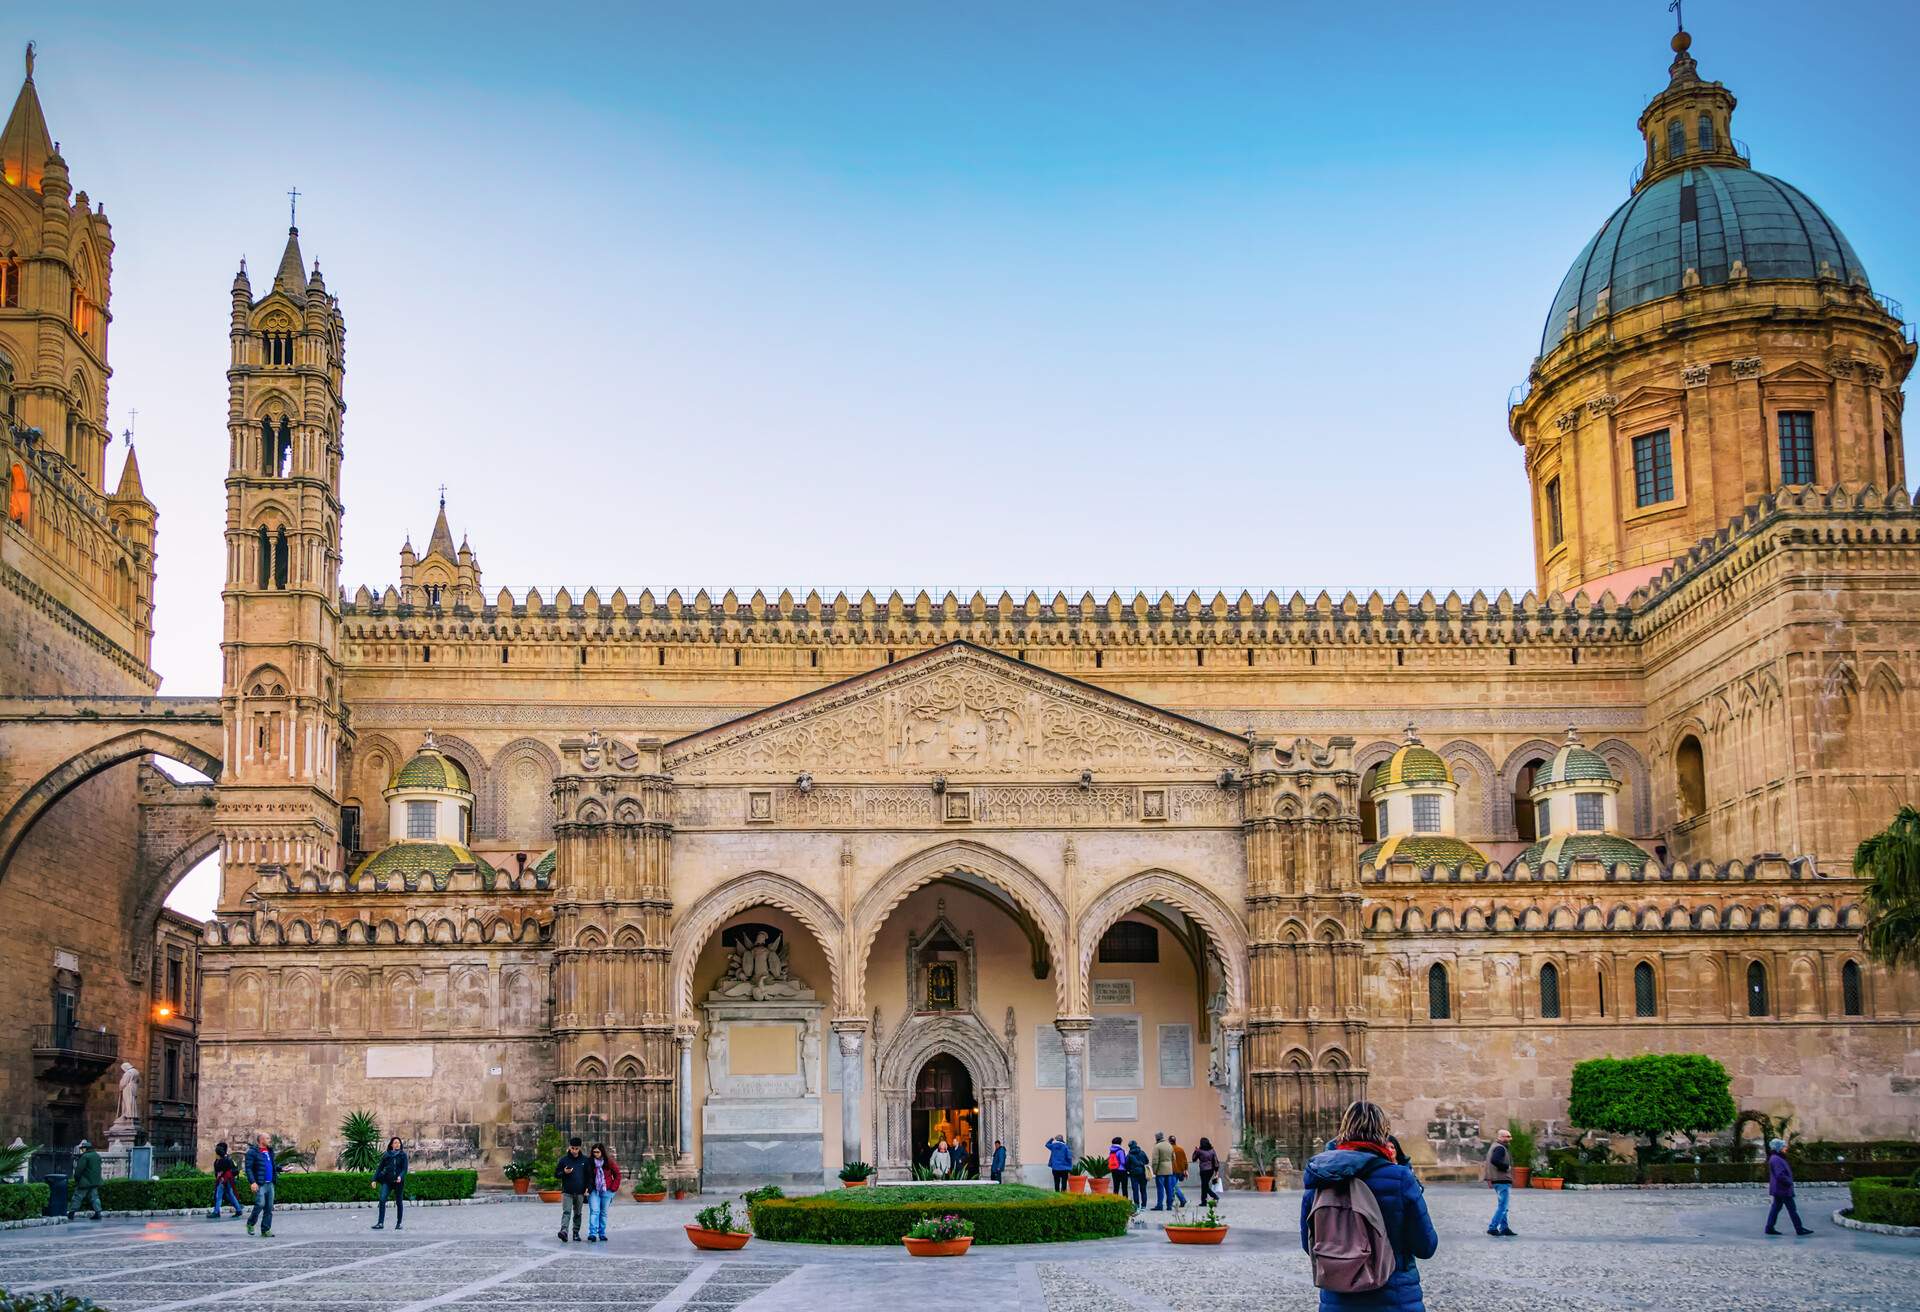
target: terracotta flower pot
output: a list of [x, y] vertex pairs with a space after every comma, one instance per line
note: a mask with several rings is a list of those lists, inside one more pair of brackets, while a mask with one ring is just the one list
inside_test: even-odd
[[943, 1241], [903, 1237], [903, 1243], [911, 1255], [918, 1257], [948, 1257], [964, 1255], [969, 1249], [973, 1240], [971, 1236], [964, 1236], [956, 1239]]
[[1531, 1177], [1531, 1168], [1526, 1166], [1514, 1166], [1511, 1170], [1513, 1186], [1520, 1188], [1527, 1188]]
[[632, 1195], [635, 1201], [642, 1203], [660, 1203], [665, 1201], [668, 1194], [664, 1191], [653, 1193], [643, 1193], [636, 1189]]
[[1268, 1175], [1257, 1175], [1254, 1180], [1256, 1190], [1260, 1192], [1273, 1192], [1275, 1184], [1275, 1177]]
[[1564, 1177], [1556, 1177], [1536, 1176], [1531, 1178], [1531, 1186], [1535, 1188], [1554, 1190], [1564, 1189]]
[[842, 1180], [843, 1187], [849, 1188], [858, 1187], [864, 1187], [870, 1182], [866, 1179], [861, 1179], [857, 1180]]
[[1218, 1245], [1222, 1243], [1230, 1227], [1224, 1225], [1216, 1227], [1182, 1226], [1170, 1226], [1165, 1227], [1165, 1232], [1170, 1242], [1182, 1245]]
[[513, 1192], [518, 1195], [525, 1195], [530, 1192], [531, 1184], [531, 1178], [523, 1177], [512, 1181]]
[[557, 1203], [561, 1201], [562, 1192], [559, 1188], [549, 1190], [545, 1189], [540, 1190], [538, 1196], [543, 1203]]
[[687, 1191], [683, 1188], [675, 1188], [672, 1192], [672, 1196], [676, 1201], [681, 1200], [687, 1197]]
[[1068, 1193], [1090, 1193], [1090, 1177], [1078, 1173], [1068, 1175]]
[[1095, 1194], [1110, 1194], [1113, 1190], [1113, 1183], [1111, 1177], [1088, 1177], [1091, 1192]]
[[708, 1230], [688, 1224], [685, 1229], [690, 1240], [697, 1249], [712, 1251], [731, 1251], [743, 1248], [751, 1236], [745, 1232], [725, 1232]]

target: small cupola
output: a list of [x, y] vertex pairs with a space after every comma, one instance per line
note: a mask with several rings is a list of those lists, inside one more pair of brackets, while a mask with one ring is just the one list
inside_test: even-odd
[[1731, 115], [1738, 102], [1722, 83], [1702, 81], [1689, 51], [1693, 38], [1683, 29], [1676, 32], [1670, 44], [1676, 55], [1670, 67], [1670, 84], [1647, 104], [1637, 123], [1645, 145], [1645, 157], [1632, 186], [1635, 191], [1673, 173], [1700, 165], [1748, 168], [1746, 149], [1731, 137]]
[[389, 833], [395, 841], [434, 842], [465, 845], [470, 834], [473, 799], [470, 782], [464, 768], [437, 748], [432, 732], [428, 730], [420, 751], [402, 766], [383, 795], [389, 804]]
[[1408, 724], [1403, 745], [1376, 771], [1370, 797], [1378, 840], [1361, 852], [1362, 864], [1379, 870], [1391, 863], [1433, 866], [1480, 868], [1488, 864], [1483, 854], [1455, 836], [1455, 802], [1459, 788], [1445, 759], [1421, 742], [1415, 726]]
[[1608, 866], [1623, 864], [1642, 867], [1649, 859], [1647, 853], [1620, 835], [1618, 823], [1618, 795], [1621, 785], [1604, 758], [1582, 744], [1577, 729], [1569, 727], [1563, 745], [1537, 774], [1529, 799], [1534, 808], [1537, 839], [1519, 858], [1535, 869], [1548, 860], [1562, 868], [1575, 859], [1598, 860]]

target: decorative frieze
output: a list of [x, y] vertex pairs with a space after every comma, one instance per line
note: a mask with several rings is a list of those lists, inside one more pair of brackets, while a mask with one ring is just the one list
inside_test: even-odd
[[1731, 361], [1730, 366], [1733, 378], [1737, 380], [1755, 379], [1761, 375], [1763, 363], [1760, 357], [1746, 357]]
[[1683, 387], [1692, 388], [1707, 385], [1711, 380], [1712, 367], [1710, 363], [1701, 362], [1684, 365], [1681, 372]]

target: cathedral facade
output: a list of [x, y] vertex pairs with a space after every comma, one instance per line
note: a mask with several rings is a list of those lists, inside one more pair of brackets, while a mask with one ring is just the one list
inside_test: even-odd
[[1508, 416], [1534, 506], [1537, 589], [1519, 596], [658, 594], [498, 587], [441, 505], [423, 551], [404, 544], [389, 582], [341, 586], [345, 311], [292, 233], [276, 269], [232, 283], [223, 655], [214, 795], [223, 889], [200, 950], [199, 1113], [203, 1137], [277, 1133], [331, 1152], [342, 1111], [365, 1106], [432, 1158], [498, 1167], [548, 1123], [724, 1181], [822, 1178], [852, 1159], [904, 1177], [944, 1133], [1033, 1169], [1048, 1136], [1270, 1138], [1295, 1159], [1355, 1095], [1384, 1103], [1416, 1161], [1463, 1163], [1511, 1116], [1563, 1131], [1569, 1068], [1587, 1056], [1703, 1051], [1728, 1065], [1739, 1105], [1833, 1139], [1915, 1134], [1920, 979], [1867, 961], [1852, 847], [1920, 793], [1920, 520], [1907, 493], [1900, 424], [1914, 336], [1835, 225], [1798, 189], [1755, 170], [1730, 133], [1734, 96], [1700, 76], [1682, 33], [1665, 88], [1640, 116], [1644, 162], [1630, 196], [1573, 263]]

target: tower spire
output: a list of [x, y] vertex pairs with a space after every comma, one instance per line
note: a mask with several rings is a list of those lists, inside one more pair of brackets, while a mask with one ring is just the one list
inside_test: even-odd
[[35, 56], [33, 42], [26, 45], [25, 61], [26, 75], [4, 129], [0, 129], [0, 174], [8, 184], [38, 189], [47, 160], [55, 151], [33, 80]]

